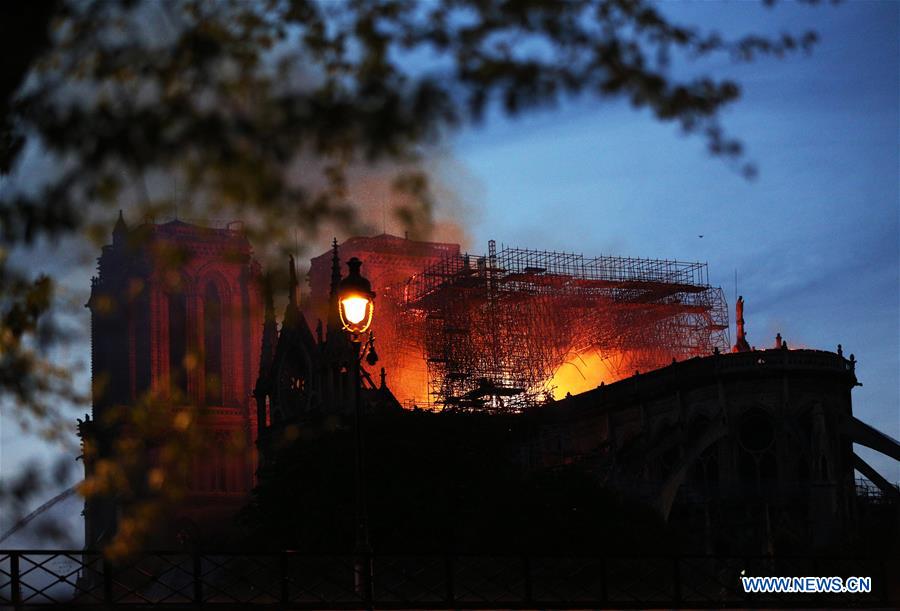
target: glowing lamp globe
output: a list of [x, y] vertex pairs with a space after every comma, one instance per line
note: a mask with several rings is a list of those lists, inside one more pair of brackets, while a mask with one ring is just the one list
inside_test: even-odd
[[338, 290], [338, 300], [340, 319], [344, 329], [353, 334], [360, 334], [366, 332], [370, 327], [373, 316], [373, 302], [375, 295], [368, 280], [361, 275], [360, 270], [362, 263], [358, 258], [354, 257], [347, 262], [349, 270], [348, 276], [341, 280]]

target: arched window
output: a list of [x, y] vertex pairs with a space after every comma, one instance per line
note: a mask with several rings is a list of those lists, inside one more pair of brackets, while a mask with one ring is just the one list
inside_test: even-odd
[[308, 384], [310, 364], [309, 359], [304, 350], [289, 352], [281, 362], [278, 368], [277, 391], [277, 404], [271, 419], [275, 422], [301, 414], [309, 408], [310, 394]]
[[185, 293], [178, 292], [168, 293], [169, 368], [171, 389], [187, 394], [187, 374], [185, 366], [185, 362], [187, 347], [187, 307]]
[[205, 290], [203, 307], [204, 325], [204, 341], [205, 401], [207, 405], [221, 405], [222, 401], [222, 309], [219, 294], [214, 284], [209, 283]]
[[681, 436], [681, 432], [678, 426], [672, 422], [666, 422], [658, 429], [653, 438], [655, 440], [654, 447], [659, 448], [665, 448], [658, 456], [654, 462], [655, 464], [651, 469], [653, 473], [652, 477], [660, 481], [665, 481], [674, 471], [680, 463], [682, 456], [682, 448], [679, 442]]
[[[713, 443], [704, 449], [695, 462], [690, 477], [693, 482], [705, 490], [713, 488], [718, 483], [719, 469], [718, 460], [719, 448], [718, 443]], [[710, 425], [710, 419], [704, 415], [699, 415], [690, 423], [688, 439], [691, 446], [699, 442], [706, 433]]]
[[771, 416], [765, 410], [758, 408], [751, 408], [741, 416], [738, 433], [738, 440], [740, 452], [738, 459], [738, 469], [741, 480], [759, 490], [778, 479], [778, 469], [775, 450], [775, 424]]

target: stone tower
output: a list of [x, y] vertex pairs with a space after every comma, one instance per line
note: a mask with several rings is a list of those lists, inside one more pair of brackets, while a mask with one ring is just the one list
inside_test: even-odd
[[[263, 314], [259, 283], [260, 267], [253, 257], [250, 243], [235, 222], [224, 228], [203, 227], [176, 220], [160, 224], [145, 223], [130, 229], [120, 214], [110, 244], [103, 247], [87, 307], [91, 310], [91, 358], [93, 389], [93, 416], [79, 425], [82, 436], [93, 434], [100, 459], [110, 449], [110, 431], [103, 429], [104, 413], [114, 407], [132, 407], [150, 395], [174, 415], [186, 410], [213, 442], [209, 450], [195, 457], [187, 475], [187, 495], [172, 519], [199, 531], [224, 522], [244, 503], [253, 483], [255, 467], [251, 454], [224, 451], [224, 439], [242, 438], [247, 448], [255, 446], [256, 414], [250, 399], [259, 361]], [[98, 547], [115, 532], [117, 509], [113, 501], [89, 498], [85, 508], [86, 548]], [[86, 475], [90, 475], [95, 457], [86, 457]]]

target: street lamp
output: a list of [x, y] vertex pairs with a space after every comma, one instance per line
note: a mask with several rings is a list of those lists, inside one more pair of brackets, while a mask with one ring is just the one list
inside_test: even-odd
[[362, 263], [358, 258], [354, 257], [348, 261], [349, 275], [340, 281], [338, 293], [339, 313], [343, 327], [351, 336], [351, 341], [359, 342], [358, 335], [366, 332], [371, 324], [374, 310], [373, 303], [375, 295], [368, 280], [361, 275], [360, 270]]
[[373, 302], [375, 295], [368, 280], [361, 275], [360, 270], [362, 262], [354, 256], [347, 263], [349, 270], [348, 276], [341, 280], [338, 289], [338, 307], [340, 319], [351, 345], [350, 361], [355, 407], [356, 451], [356, 544], [354, 568], [354, 578], [356, 591], [370, 609], [373, 598], [373, 579], [372, 552], [369, 540], [367, 511], [364, 478], [363, 442], [361, 397], [360, 358], [361, 335], [370, 328], [374, 311]]

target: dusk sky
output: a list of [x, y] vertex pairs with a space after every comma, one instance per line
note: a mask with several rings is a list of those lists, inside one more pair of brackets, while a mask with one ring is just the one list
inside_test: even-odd
[[[724, 128], [745, 142], [748, 159], [756, 163], [760, 176], [749, 182], [725, 161], [708, 156], [702, 138], [682, 136], [676, 126], [653, 121], [647, 112], [635, 112], [626, 104], [582, 103], [518, 120], [495, 120], [456, 139], [454, 157], [476, 181], [472, 234], [472, 251], [486, 252], [488, 239], [521, 247], [709, 262], [710, 282], [725, 288], [733, 331], [734, 275], [737, 270], [738, 293], [744, 296], [748, 341], [758, 347], [771, 347], [779, 331], [791, 346], [835, 350], [838, 343], [857, 357], [860, 387], [853, 392], [855, 415], [897, 439], [900, 435], [900, 243], [898, 173], [900, 166], [900, 4], [893, 2], [850, 2], [835, 6], [778, 5], [772, 9], [752, 3], [665, 3], [663, 7], [674, 19], [703, 24], [727, 34], [817, 31], [821, 40], [811, 53], [738, 65], [725, 60], [686, 67], [734, 77], [743, 87], [743, 97], [723, 115]], [[860, 453], [892, 481], [900, 481], [900, 465], [860, 447]]]
[[[471, 252], [486, 252], [488, 240], [526, 248], [709, 262], [710, 283], [724, 287], [732, 321], [736, 271], [738, 293], [744, 297], [749, 342], [758, 347], [770, 347], [779, 331], [791, 346], [835, 350], [839, 343], [858, 360], [857, 375], [864, 385], [853, 392], [854, 414], [895, 438], [900, 438], [900, 141], [900, 3], [884, 1], [812, 6], [784, 3], [768, 9], [758, 2], [665, 3], [662, 7], [673, 19], [736, 35], [753, 32], [769, 35], [815, 29], [821, 38], [811, 53], [738, 65], [724, 58], [677, 67], [681, 70], [732, 76], [742, 85], [743, 95], [722, 117], [727, 132], [745, 142], [748, 160], [758, 165], [759, 177], [749, 181], [724, 160], [709, 157], [702, 137], [684, 137], [675, 125], [661, 123], [623, 103], [583, 101], [515, 119], [497, 116], [452, 138], [445, 146], [453, 176], [465, 205], [453, 215], [468, 229]], [[37, 441], [23, 439], [7, 416], [0, 423], [0, 471], [6, 478], [26, 456], [47, 452]], [[860, 447], [859, 453], [891, 481], [900, 481], [900, 464]]]

